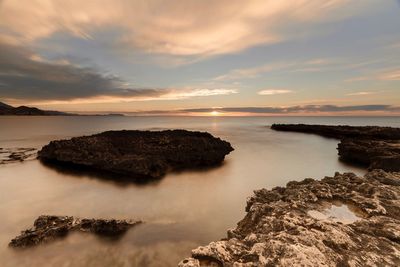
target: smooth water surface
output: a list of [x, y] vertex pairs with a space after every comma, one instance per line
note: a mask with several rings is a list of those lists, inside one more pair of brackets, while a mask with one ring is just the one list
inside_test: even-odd
[[[72, 117], [16, 117], [2, 116], [0, 120], [0, 148], [27, 147], [39, 148], [52, 140], [96, 133], [107, 130], [132, 129], [156, 130], [181, 128], [191, 130], [207, 131], [230, 142], [235, 149], [226, 159], [222, 166], [208, 170], [183, 172], [170, 174], [162, 179], [148, 184], [120, 183], [87, 174], [65, 172], [47, 167], [35, 160], [18, 163], [0, 165], [0, 212], [2, 219], [0, 226], [0, 252], [1, 266], [149, 266], [175, 266], [181, 259], [190, 255], [191, 249], [225, 237], [227, 229], [233, 227], [243, 217], [246, 200], [255, 189], [283, 186], [290, 180], [300, 180], [307, 177], [320, 178], [333, 175], [335, 171], [343, 172], [350, 171], [363, 174], [365, 170], [339, 162], [336, 149], [338, 141], [313, 135], [271, 131], [268, 126], [274, 123], [305, 123], [400, 126], [400, 119], [395, 117], [354, 118], [332, 117], [103, 117], [90, 116]], [[93, 218], [143, 219], [146, 223], [131, 230], [119, 240], [110, 241], [88, 234], [71, 234], [65, 239], [31, 249], [15, 250], [8, 248], [7, 243], [22, 230], [31, 227], [35, 218], [42, 214], [57, 215], [68, 215]]]

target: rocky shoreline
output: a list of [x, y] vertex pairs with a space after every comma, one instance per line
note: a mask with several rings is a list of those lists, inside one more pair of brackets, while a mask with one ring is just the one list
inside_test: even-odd
[[50, 162], [56, 165], [70, 164], [95, 170], [104, 171], [133, 178], [150, 179], [160, 178], [170, 171], [201, 168], [215, 166], [222, 163], [226, 155], [234, 150], [229, 143], [204, 132], [195, 132], [183, 130], [149, 131], [124, 131], [110, 131], [89, 136], [77, 137], [67, 140], [52, 141], [38, 152], [38, 158], [44, 162]]
[[340, 159], [346, 162], [364, 165], [370, 169], [382, 169], [386, 171], [400, 171], [400, 128], [369, 126], [338, 126], [316, 125], [294, 124], [272, 124], [271, 129], [279, 131], [293, 132], [297, 132], [315, 134], [326, 137], [340, 139], [338, 146], [338, 152]]
[[21, 234], [12, 240], [9, 244], [10, 247], [23, 248], [35, 246], [40, 244], [47, 243], [66, 236], [73, 231], [87, 232], [102, 236], [117, 238], [123, 235], [128, 229], [143, 222], [140, 221], [117, 220], [113, 219], [109, 220], [101, 219], [83, 219], [70, 216], [52, 216], [42, 215], [35, 220], [33, 228], [21, 232]]
[[[255, 191], [254, 195], [247, 201], [246, 216], [240, 221], [235, 229], [229, 230], [226, 238], [220, 241], [212, 242], [206, 246], [192, 250], [192, 257], [184, 260], [179, 263], [178, 267], [217, 266], [400, 266], [400, 173], [390, 173], [379, 170], [373, 170], [363, 177], [359, 177], [351, 173], [337, 174], [333, 177], [326, 177], [319, 181], [310, 178], [299, 182], [289, 182], [286, 187], [276, 187], [271, 190], [263, 189]], [[350, 224], [336, 220], [334, 215], [329, 215], [329, 206], [338, 202], [345, 206], [351, 206], [357, 217]], [[322, 213], [327, 216], [315, 216]]]
[[320, 180], [308, 178], [300, 182], [292, 181], [284, 187], [276, 187], [270, 190], [264, 189], [255, 191], [253, 196], [248, 199], [246, 209], [247, 214], [237, 225], [235, 229], [228, 230], [226, 238], [192, 250], [191, 257], [183, 260], [177, 265], [181, 267], [218, 266], [365, 266], [400, 266], [400, 171], [400, 151], [400, 129], [388, 127], [362, 127], [340, 126], [308, 125], [301, 124], [293, 125], [274, 124], [271, 128], [275, 130], [317, 134], [325, 137], [341, 139], [338, 149], [342, 160], [352, 163], [360, 163], [369, 167], [370, 171], [363, 177], [359, 177], [352, 173], [336, 173], [334, 177], [326, 177]]

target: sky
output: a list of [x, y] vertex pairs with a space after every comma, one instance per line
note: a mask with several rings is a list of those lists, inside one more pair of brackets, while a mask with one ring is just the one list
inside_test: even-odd
[[400, 1], [392, 0], [293, 0], [289, 1], [273, 0], [89, 0], [0, 0], [0, 101], [10, 104], [34, 106], [44, 109], [80, 112], [116, 112], [136, 114], [242, 115], [400, 115]]

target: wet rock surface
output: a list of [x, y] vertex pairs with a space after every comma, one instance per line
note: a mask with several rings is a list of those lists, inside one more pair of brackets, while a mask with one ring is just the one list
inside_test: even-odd
[[97, 170], [128, 176], [135, 178], [159, 178], [165, 175], [168, 171], [200, 168], [214, 166], [222, 163], [226, 155], [230, 153], [233, 149], [229, 143], [204, 132], [195, 132], [183, 130], [149, 131], [125, 131], [110, 131], [88, 136], [78, 137], [67, 140], [52, 141], [48, 145], [44, 146], [38, 154], [39, 159], [45, 162], [51, 162], [57, 164], [70, 164], [82, 166]]
[[400, 171], [400, 128], [369, 126], [338, 126], [316, 125], [294, 124], [273, 124], [270, 128], [276, 130], [317, 134], [325, 137], [336, 138], [341, 140], [338, 146], [338, 150], [341, 160], [350, 163], [354, 163], [364, 165], [372, 169], [382, 169], [386, 171]]
[[[379, 170], [369, 171], [363, 178], [351, 173], [337, 174], [333, 177], [326, 177], [319, 181], [309, 178], [299, 182], [293, 181], [288, 183], [286, 187], [276, 187], [271, 190], [263, 189], [256, 191], [252, 197], [248, 199], [245, 216], [238, 224], [236, 228], [228, 231], [227, 238], [193, 250], [192, 257], [179, 262], [179, 267], [216, 266], [400, 266], [400, 173], [390, 173]], [[350, 223], [345, 224], [328, 218], [318, 219], [310, 215], [310, 211], [324, 212], [327, 203], [339, 202], [353, 206], [358, 212], [358, 219]]]
[[5, 164], [9, 163], [22, 162], [28, 160], [35, 159], [37, 154], [37, 149], [33, 148], [0, 148], [0, 164]]
[[22, 248], [34, 246], [45, 243], [67, 236], [69, 232], [74, 231], [89, 232], [101, 236], [116, 238], [121, 236], [130, 228], [142, 222], [140, 221], [117, 220], [111, 219], [112, 220], [99, 219], [83, 219], [70, 216], [52, 216], [42, 215], [35, 220], [33, 228], [21, 232], [21, 234], [12, 240], [9, 244], [10, 247], [20, 247]]

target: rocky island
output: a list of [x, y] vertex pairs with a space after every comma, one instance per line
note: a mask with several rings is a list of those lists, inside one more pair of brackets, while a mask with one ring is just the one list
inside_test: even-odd
[[372, 169], [382, 169], [386, 171], [400, 171], [400, 128], [369, 126], [337, 126], [317, 125], [295, 124], [272, 124], [271, 129], [280, 131], [308, 133], [320, 135], [326, 137], [340, 139], [338, 146], [338, 152], [341, 160], [350, 163], [354, 163], [364, 165]]
[[159, 178], [163, 176], [169, 171], [200, 168], [214, 166], [222, 163], [226, 155], [234, 150], [229, 143], [204, 132], [195, 132], [183, 130], [149, 131], [124, 131], [109, 131], [89, 136], [77, 137], [67, 140], [52, 141], [38, 152], [38, 156], [41, 161], [54, 163], [59, 165], [68, 164], [85, 167], [96, 170], [109, 172], [134, 178]]
[[[206, 246], [192, 250], [192, 257], [179, 262], [179, 267], [220, 266], [400, 266], [400, 173], [388, 173], [381, 170], [373, 170], [363, 177], [359, 177], [351, 173], [337, 174], [333, 177], [326, 177], [319, 181], [309, 178], [299, 182], [291, 181], [284, 187], [276, 187], [271, 190], [263, 189], [255, 191], [254, 195], [248, 200], [246, 209], [247, 214], [237, 225], [235, 229], [229, 230], [226, 238], [220, 241], [212, 242]], [[331, 211], [333, 205], [340, 205], [353, 211], [352, 215], [353, 219], [348, 221], [337, 219]]]
[[34, 246], [45, 243], [67, 236], [69, 232], [75, 231], [88, 232], [101, 236], [114, 237], [118, 237], [122, 235], [130, 228], [141, 223], [141, 221], [113, 220], [97, 219], [84, 219], [67, 216], [52, 216], [42, 215], [35, 220], [33, 228], [24, 231], [9, 243], [9, 247], [17, 247], [22, 248]]

